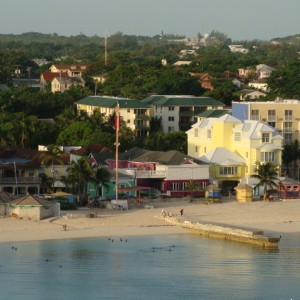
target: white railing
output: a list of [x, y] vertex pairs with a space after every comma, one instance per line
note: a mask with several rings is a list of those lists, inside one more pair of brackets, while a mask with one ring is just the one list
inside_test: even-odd
[[136, 178], [159, 178], [166, 177], [166, 171], [149, 170], [136, 170]]

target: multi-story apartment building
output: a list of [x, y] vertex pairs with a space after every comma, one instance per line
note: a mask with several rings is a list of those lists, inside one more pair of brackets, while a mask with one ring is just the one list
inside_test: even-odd
[[185, 95], [178, 95], [174, 96], [164, 95], [154, 95], [146, 98], [142, 100], [142, 103], [149, 105], [151, 108], [150, 113], [151, 117], [157, 118], [161, 120], [162, 130], [164, 133], [175, 131], [185, 131], [189, 129], [191, 125], [195, 123], [196, 119], [196, 115], [207, 110], [212, 109], [220, 109], [224, 108], [224, 104], [212, 98], [208, 97], [200, 97]]
[[218, 118], [208, 118], [194, 124], [191, 129], [187, 131], [188, 143], [188, 155], [210, 164], [210, 181], [216, 181], [220, 184], [227, 184], [234, 187], [242, 178], [251, 176], [255, 171], [257, 162], [272, 162], [280, 168], [281, 164], [282, 146], [282, 136], [272, 127], [262, 122], [255, 120], [245, 120], [244, 122], [228, 114]]
[[148, 105], [145, 104], [140, 101], [127, 98], [114, 97], [102, 96], [89, 96], [74, 103], [78, 106], [77, 107], [78, 111], [85, 111], [89, 115], [93, 114], [94, 111], [98, 111], [102, 114], [107, 117], [114, 115], [116, 112], [117, 106], [119, 106], [119, 114], [122, 121], [125, 122], [126, 126], [132, 129], [137, 137], [141, 137], [149, 135], [150, 125], [150, 114]]
[[300, 140], [299, 130], [300, 130], [300, 100], [276, 100], [271, 102], [242, 102], [244, 103], [236, 102], [232, 102], [232, 115], [242, 121], [249, 120], [261, 121], [273, 127], [284, 137], [283, 144], [289, 144], [296, 140]]

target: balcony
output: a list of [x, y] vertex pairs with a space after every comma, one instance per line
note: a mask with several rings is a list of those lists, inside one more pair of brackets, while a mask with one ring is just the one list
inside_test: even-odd
[[139, 125], [135, 125], [135, 129], [138, 130], [150, 130], [150, 125], [146, 124], [137, 124]]
[[141, 120], [148, 121], [151, 119], [150, 116], [143, 114], [139, 114], [135, 116], [136, 121], [137, 120]]
[[180, 111], [179, 113], [179, 117], [193, 117], [195, 115], [194, 111]]
[[0, 178], [0, 184], [2, 185], [7, 184], [11, 185], [31, 184], [41, 184], [41, 178], [39, 177], [6, 177], [4, 178]]
[[166, 176], [166, 171], [162, 170], [161, 171], [153, 170], [146, 170], [128, 169], [119, 169], [119, 172], [135, 177], [136, 179], [145, 178], [165, 178]]
[[166, 177], [166, 171], [162, 171], [150, 170], [149, 171], [145, 170], [136, 170], [136, 177], [137, 179], [142, 178], [162, 178]]

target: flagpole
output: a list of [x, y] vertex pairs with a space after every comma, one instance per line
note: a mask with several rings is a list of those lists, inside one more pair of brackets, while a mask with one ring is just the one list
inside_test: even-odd
[[116, 179], [115, 182], [116, 182], [115, 184], [116, 200], [118, 200], [119, 189], [118, 186], [118, 157], [119, 139], [119, 132], [120, 120], [119, 107], [119, 103], [117, 103], [116, 112], [115, 128], [116, 130], [116, 153], [115, 158], [116, 162], [115, 173], [116, 171], [115, 178]]

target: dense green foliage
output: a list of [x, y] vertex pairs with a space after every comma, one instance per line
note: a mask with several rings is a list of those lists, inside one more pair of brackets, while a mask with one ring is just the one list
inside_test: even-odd
[[[91, 143], [100, 143], [105, 146], [113, 148], [113, 123], [100, 115], [87, 116], [77, 113], [74, 102], [88, 95], [93, 94], [115, 96], [123, 96], [135, 99], [142, 99], [151, 94], [186, 94], [199, 96], [203, 95], [210, 96], [230, 106], [232, 100], [238, 100], [240, 90], [224, 75], [224, 71], [236, 74], [239, 68], [254, 68], [259, 64], [266, 64], [276, 69], [268, 80], [270, 91], [264, 100], [274, 100], [277, 96], [285, 98], [300, 98], [299, 59], [300, 42], [297, 36], [277, 39], [272, 42], [260, 41], [231, 41], [226, 35], [213, 31], [205, 46], [196, 49], [196, 55], [179, 58], [179, 52], [183, 49], [192, 49], [183, 42], [174, 42], [179, 37], [162, 35], [153, 37], [124, 35], [120, 32], [107, 37], [107, 57], [105, 53], [105, 39], [97, 36], [89, 37], [82, 35], [67, 37], [55, 34], [44, 34], [32, 32], [19, 35], [0, 35], [0, 83], [8, 85], [9, 89], [0, 91], [0, 144], [36, 148], [38, 144], [87, 145]], [[73, 88], [63, 94], [37, 91], [28, 86], [13, 87], [12, 79], [39, 78], [40, 73], [47, 70], [54, 63], [64, 64], [69, 63], [84, 63], [89, 66], [84, 76], [87, 88]], [[120, 134], [120, 147], [122, 151], [136, 145], [151, 149], [187, 151], [185, 133], [162, 134], [158, 122], [152, 119], [151, 126], [151, 135], [143, 141], [135, 139], [133, 134], [124, 124]], [[201, 88], [196, 78], [190, 76], [189, 72], [208, 73], [213, 77], [214, 90], [208, 92]], [[246, 54], [232, 53], [228, 47], [229, 43], [241, 44], [250, 51]], [[103, 84], [95, 84], [93, 77], [100, 74], [108, 74], [107, 79]], [[192, 64], [182, 67], [176, 67], [172, 64], [178, 60], [191, 60]], [[36, 58], [45, 58], [49, 63], [40, 67], [32, 61]], [[162, 58], [167, 61], [166, 67], [161, 64]]]

